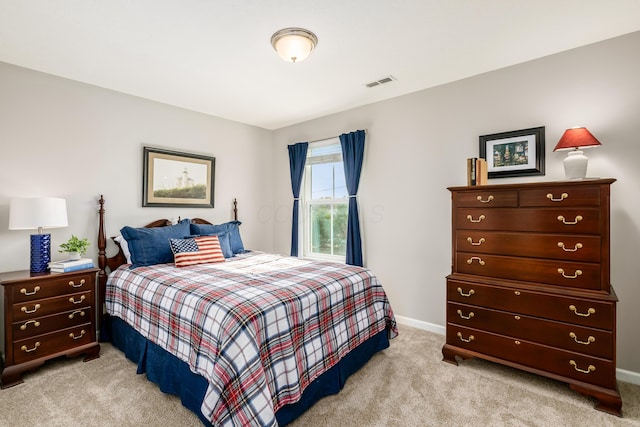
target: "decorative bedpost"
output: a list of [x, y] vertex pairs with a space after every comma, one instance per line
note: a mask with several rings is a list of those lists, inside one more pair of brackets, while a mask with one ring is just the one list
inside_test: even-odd
[[238, 220], [237, 202], [237, 200], [235, 197], [233, 201], [233, 206], [234, 220]]
[[97, 309], [98, 315], [99, 330], [101, 331], [104, 313], [103, 314], [104, 308], [103, 307], [105, 299], [107, 274], [106, 273], [107, 262], [106, 251], [106, 234], [104, 226], [104, 212], [105, 214], [104, 205], [105, 201], [102, 194], [98, 202], [100, 206], [99, 211], [98, 247], [98, 264], [99, 270], [98, 274], [99, 296]]

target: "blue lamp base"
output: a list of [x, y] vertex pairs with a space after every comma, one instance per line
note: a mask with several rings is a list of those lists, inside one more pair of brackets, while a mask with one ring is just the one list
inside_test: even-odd
[[44, 272], [48, 269], [48, 265], [50, 261], [50, 252], [51, 234], [33, 234], [31, 237], [31, 258], [30, 269], [31, 273], [40, 273]]

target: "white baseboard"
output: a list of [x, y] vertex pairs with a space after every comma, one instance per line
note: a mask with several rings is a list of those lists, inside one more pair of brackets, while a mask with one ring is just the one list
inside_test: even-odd
[[[399, 324], [408, 326], [442, 335], [446, 335], [446, 330], [444, 326], [418, 320], [407, 317], [396, 315], [396, 320]], [[616, 378], [621, 381], [637, 385], [640, 385], [640, 373], [617, 368], [616, 371]]]

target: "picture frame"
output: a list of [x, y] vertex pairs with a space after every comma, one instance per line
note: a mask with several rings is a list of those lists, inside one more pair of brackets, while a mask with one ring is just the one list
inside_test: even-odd
[[487, 160], [488, 178], [498, 178], [541, 175], [545, 175], [545, 126], [479, 136], [479, 156]]
[[181, 207], [214, 208], [215, 157], [148, 147], [143, 147], [143, 194], [142, 207]]

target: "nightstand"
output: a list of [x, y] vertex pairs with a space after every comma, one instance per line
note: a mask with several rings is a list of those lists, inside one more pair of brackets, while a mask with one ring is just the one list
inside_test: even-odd
[[4, 298], [4, 309], [5, 359], [1, 377], [2, 389], [22, 383], [22, 373], [37, 368], [47, 360], [62, 356], [74, 357], [81, 354], [85, 355], [84, 362], [100, 357], [100, 347], [96, 337], [96, 279], [97, 267], [68, 273], [31, 273], [27, 271], [0, 273], [0, 281]]

